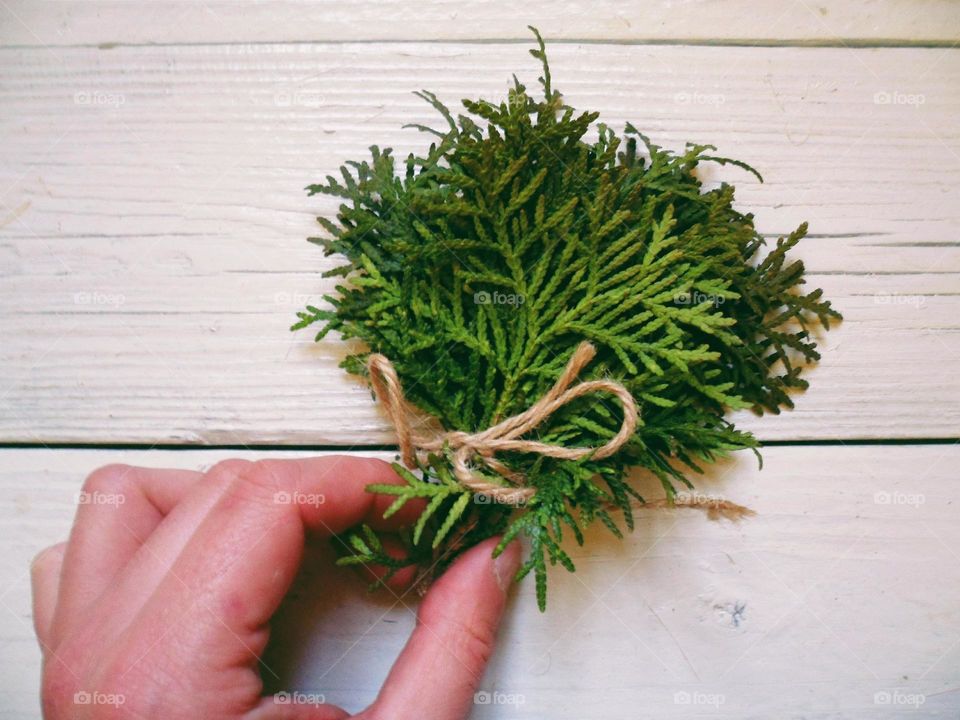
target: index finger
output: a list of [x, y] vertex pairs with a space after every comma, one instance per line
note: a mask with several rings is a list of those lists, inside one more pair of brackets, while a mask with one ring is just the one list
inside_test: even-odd
[[420, 501], [409, 502], [387, 520], [383, 518], [384, 511], [396, 500], [395, 496], [366, 492], [367, 485], [378, 484], [403, 485], [404, 481], [395, 473], [389, 463], [376, 459], [336, 455], [296, 460], [265, 460], [254, 464], [249, 480], [257, 480], [270, 486], [284, 499], [284, 493], [297, 493], [288, 498], [298, 509], [306, 531], [322, 535], [338, 534], [360, 523], [366, 523], [378, 531], [391, 531], [414, 523], [425, 505]]

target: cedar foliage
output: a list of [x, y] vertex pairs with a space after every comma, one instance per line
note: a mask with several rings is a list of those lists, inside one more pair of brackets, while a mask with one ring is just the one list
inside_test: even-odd
[[[701, 162], [731, 163], [760, 176], [743, 162], [712, 156], [713, 146], [689, 144], [681, 154], [660, 148], [629, 123], [620, 136], [597, 120], [599, 113], [574, 111], [553, 87], [543, 41], [532, 27], [539, 46], [530, 53], [542, 62], [541, 97], [535, 97], [515, 78], [505, 102], [463, 99], [464, 114], [455, 115], [430, 92], [416, 93], [436, 108], [446, 125], [442, 129], [414, 126], [436, 137], [426, 152], [399, 163], [389, 150], [372, 146], [370, 159], [345, 164], [339, 175], [306, 189], [342, 198], [336, 220], [318, 219], [329, 235], [310, 240], [348, 261], [325, 275], [344, 277], [326, 309], [307, 307], [294, 330], [319, 323], [318, 341], [334, 330], [392, 359], [409, 400], [449, 430], [479, 431], [527, 408], [549, 389], [580, 342], [589, 339], [599, 352], [580, 378], [610, 377], [624, 384], [639, 402], [640, 422], [632, 440], [611, 458], [568, 461], [510, 452], [497, 457], [537, 491], [523, 508], [498, 504], [459, 485], [444, 453], [433, 454], [416, 475], [397, 465], [406, 485], [369, 488], [396, 496], [391, 513], [413, 498], [426, 499], [426, 509], [405, 539], [411, 555], [405, 562], [390, 558], [368, 528], [344, 536], [351, 550], [340, 562], [384, 564], [393, 571], [414, 562], [430, 573], [443, 568], [457, 553], [494, 534], [505, 534], [496, 552], [520, 533], [529, 539], [530, 552], [517, 577], [534, 572], [539, 606], [545, 608], [547, 563], [575, 567], [561, 545], [565, 531], [582, 544], [582, 528], [597, 519], [619, 537], [618, 511], [626, 528], [633, 528], [632, 500], [644, 502], [626, 476], [635, 465], [657, 474], [668, 499], [708, 462], [759, 443], [723, 417], [728, 409], [750, 408], [762, 414], [793, 406], [790, 392], [806, 388], [803, 366], [820, 358], [810, 331], [840, 317], [818, 290], [802, 293], [804, 264], [786, 256], [807, 232], [805, 223], [769, 248], [755, 228], [752, 217], [733, 208], [734, 188], [726, 183], [705, 192], [694, 171]], [[571, 446], [600, 446], [614, 435], [623, 421], [617, 403], [607, 396], [589, 396], [563, 407], [536, 430], [540, 441]], [[347, 356], [343, 368], [364, 376], [367, 351]]]

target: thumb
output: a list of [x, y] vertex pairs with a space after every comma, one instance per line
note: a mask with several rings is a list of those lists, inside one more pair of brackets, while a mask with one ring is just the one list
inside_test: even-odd
[[497, 559], [490, 556], [500, 538], [492, 538], [463, 553], [429, 590], [419, 609], [416, 628], [392, 669], [376, 701], [363, 713], [363, 717], [396, 720], [461, 720], [467, 716], [477, 687], [493, 649], [496, 635], [506, 601], [507, 592], [520, 563], [520, 548], [518, 542], [511, 542]]

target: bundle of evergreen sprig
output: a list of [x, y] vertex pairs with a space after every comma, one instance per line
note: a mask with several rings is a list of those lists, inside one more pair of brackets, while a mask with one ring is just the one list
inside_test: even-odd
[[[583, 527], [597, 519], [620, 537], [621, 531], [610, 511], [619, 511], [626, 527], [633, 528], [632, 502], [644, 502], [626, 476], [635, 465], [657, 474], [668, 498], [707, 462], [759, 443], [723, 417], [728, 408], [776, 412], [793, 405], [789, 391], [806, 388], [801, 367], [819, 358], [808, 328], [840, 317], [818, 290], [802, 293], [804, 266], [785, 255], [806, 233], [806, 223], [768, 248], [749, 215], [733, 209], [734, 188], [726, 183], [705, 192], [694, 172], [701, 161], [735, 164], [755, 174], [745, 163], [712, 156], [713, 146], [689, 145], [681, 155], [662, 149], [628, 123], [622, 136], [597, 121], [598, 112], [575, 112], [553, 87], [543, 42], [534, 29], [539, 47], [529, 52], [543, 63], [542, 97], [534, 97], [515, 79], [506, 101], [462, 100], [467, 114], [454, 115], [430, 92], [417, 93], [438, 110], [447, 124], [442, 130], [415, 126], [437, 137], [426, 153], [398, 164], [389, 151], [372, 147], [370, 160], [351, 162], [307, 191], [342, 197], [336, 222], [318, 218], [330, 236], [310, 240], [348, 261], [325, 275], [345, 277], [326, 309], [307, 307], [294, 329], [321, 323], [318, 341], [333, 329], [393, 361], [408, 400], [448, 430], [479, 431], [527, 409], [551, 387], [578, 345], [588, 339], [598, 352], [580, 378], [613, 378], [629, 389], [640, 408], [640, 422], [630, 441], [610, 458], [562, 460], [529, 453], [503, 453], [496, 458], [537, 492], [520, 508], [477, 495], [454, 478], [448, 452], [433, 453], [413, 472], [397, 464], [406, 485], [370, 488], [397, 496], [392, 511], [414, 498], [426, 499], [426, 509], [405, 538], [410, 557], [393, 559], [367, 527], [343, 538], [352, 550], [341, 562], [441, 569], [459, 552], [495, 534], [504, 533], [498, 550], [521, 533], [529, 538], [530, 552], [517, 578], [534, 571], [539, 605], [545, 606], [547, 563], [575, 568], [560, 543], [566, 530], [581, 544]], [[590, 395], [561, 408], [536, 429], [536, 440], [573, 447], [597, 447], [610, 440], [622, 423], [621, 407], [608, 396]], [[347, 371], [364, 376], [367, 351], [344, 360]]]

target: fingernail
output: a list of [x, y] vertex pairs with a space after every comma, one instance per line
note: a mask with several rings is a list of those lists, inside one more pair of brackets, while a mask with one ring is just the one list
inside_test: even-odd
[[493, 566], [493, 573], [499, 587], [506, 594], [518, 569], [520, 560], [519, 552], [513, 547], [516, 543], [514, 541], [504, 549], [502, 553], [494, 559]]

